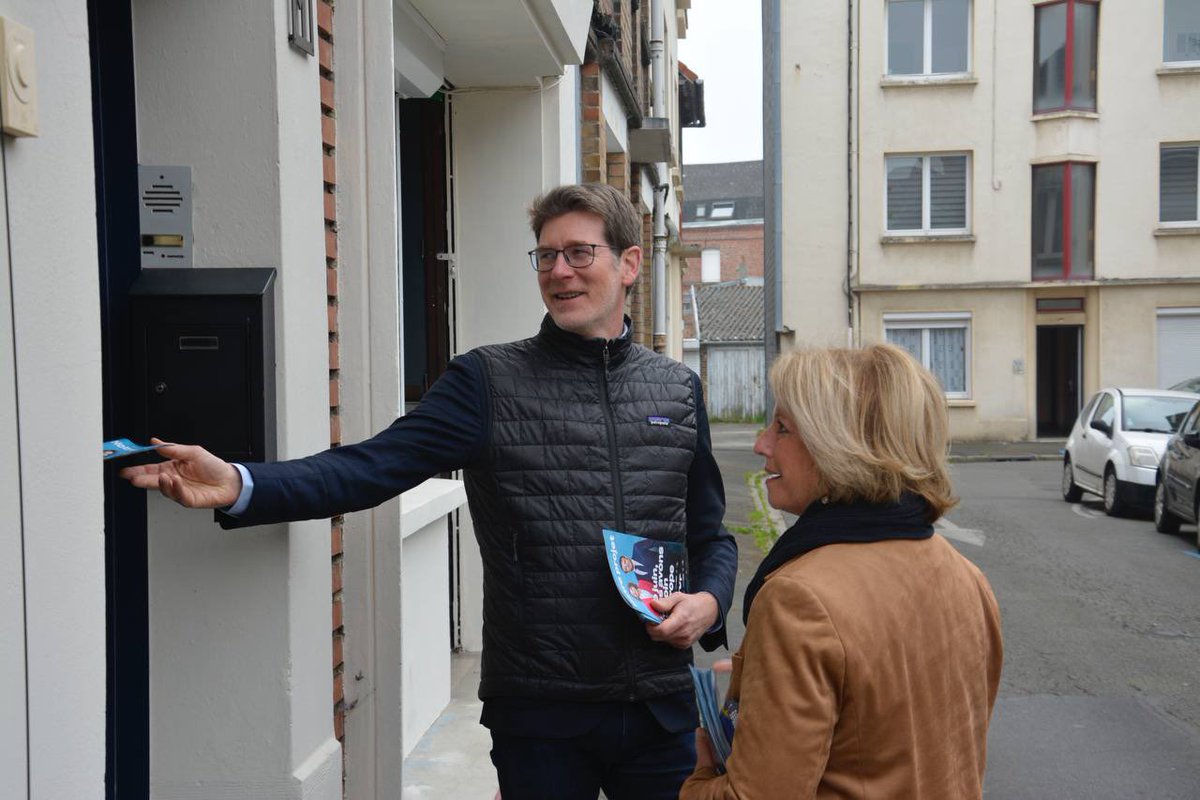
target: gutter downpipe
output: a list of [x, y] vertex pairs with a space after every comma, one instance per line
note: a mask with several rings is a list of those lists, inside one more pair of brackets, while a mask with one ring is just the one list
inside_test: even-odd
[[[764, 219], [764, 355], [768, 369], [779, 354], [782, 323], [782, 270], [780, 266], [782, 251], [782, 146], [781, 121], [781, 0], [762, 0], [763, 57], [764, 177], [765, 210]], [[768, 380], [764, 385], [764, 409], [769, 415], [775, 404]]]
[[857, 257], [857, 202], [856, 183], [858, 167], [858, 131], [859, 113], [856, 74], [858, 63], [856, 56], [856, 0], [848, 0], [847, 39], [847, 111], [847, 194], [846, 273], [844, 290], [847, 304], [847, 319], [846, 346], [852, 349], [855, 345], [855, 332], [854, 317], [855, 307], [853, 287]]
[[[666, 253], [667, 245], [666, 202], [670, 184], [668, 163], [660, 162], [656, 165], [659, 183], [655, 186], [653, 216], [653, 342], [655, 352], [665, 352], [667, 347], [667, 306]], [[651, 0], [651, 30], [650, 51], [653, 91], [653, 116], [669, 119], [666, 105], [665, 22], [663, 15], [662, 0]]]

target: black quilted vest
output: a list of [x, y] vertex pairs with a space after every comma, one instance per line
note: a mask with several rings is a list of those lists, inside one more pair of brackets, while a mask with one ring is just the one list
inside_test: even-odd
[[526, 340], [474, 350], [483, 363], [489, 404], [490, 435], [486, 462], [465, 473], [469, 504], [484, 563], [484, 641], [480, 697], [519, 697], [587, 701], [638, 700], [691, 689], [690, 653], [650, 640], [636, 614], [621, 600], [608, 572], [601, 528], [611, 528], [663, 540], [685, 541], [687, 480], [696, 444], [696, 406], [690, 370], [675, 361], [624, 339], [587, 341], [556, 327], [547, 315], [537, 336]]

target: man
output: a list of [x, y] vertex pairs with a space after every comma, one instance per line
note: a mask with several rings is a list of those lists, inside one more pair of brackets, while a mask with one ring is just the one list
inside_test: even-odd
[[[538, 246], [529, 254], [548, 313], [537, 336], [527, 340], [479, 348], [455, 359], [416, 409], [367, 441], [293, 461], [233, 466], [197, 447], [167, 445], [159, 450], [170, 462], [122, 471], [136, 486], [155, 489], [186, 506], [216, 508], [223, 528], [320, 517], [371, 507], [441, 472], [462, 468], [484, 565], [484, 643], [480, 697], [485, 702], [481, 721], [493, 734], [493, 756], [505, 800], [595, 798], [601, 787], [609, 798], [674, 798], [694, 765], [695, 709], [688, 666], [695, 641], [710, 650], [725, 644], [724, 618], [732, 598], [737, 546], [723, 526], [724, 489], [712, 454], [699, 380], [679, 363], [633, 344], [623, 302], [641, 267], [641, 219], [625, 195], [605, 184], [558, 187], [535, 200], [529, 215]], [[613, 589], [601, 532], [605, 527], [689, 546], [690, 591], [651, 601], [667, 619], [657, 626], [640, 623]]]

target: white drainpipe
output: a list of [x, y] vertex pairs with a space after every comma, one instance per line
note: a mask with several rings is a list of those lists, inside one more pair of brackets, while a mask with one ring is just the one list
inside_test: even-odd
[[[670, 186], [668, 166], [664, 161], [656, 164], [659, 182], [654, 191], [653, 266], [653, 292], [654, 296], [653, 329], [656, 349], [665, 348], [667, 308], [666, 253], [667, 240], [666, 215], [666, 201]], [[665, 23], [661, 0], [651, 0], [651, 29], [650, 52], [653, 92], [653, 105], [652, 116], [669, 119], [666, 102]]]

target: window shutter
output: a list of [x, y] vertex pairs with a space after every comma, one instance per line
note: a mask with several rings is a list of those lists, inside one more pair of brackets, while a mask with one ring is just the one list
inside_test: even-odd
[[1193, 146], [1187, 147], [1162, 147], [1160, 155], [1160, 222], [1184, 222], [1197, 220], [1198, 181], [1198, 159], [1200, 148]]
[[964, 154], [956, 156], [931, 156], [930, 173], [930, 223], [932, 229], [963, 229], [967, 228], [966, 217], [966, 192], [967, 158]]
[[922, 178], [921, 157], [894, 157], [887, 159], [887, 229], [893, 231], [909, 231], [922, 229]]

